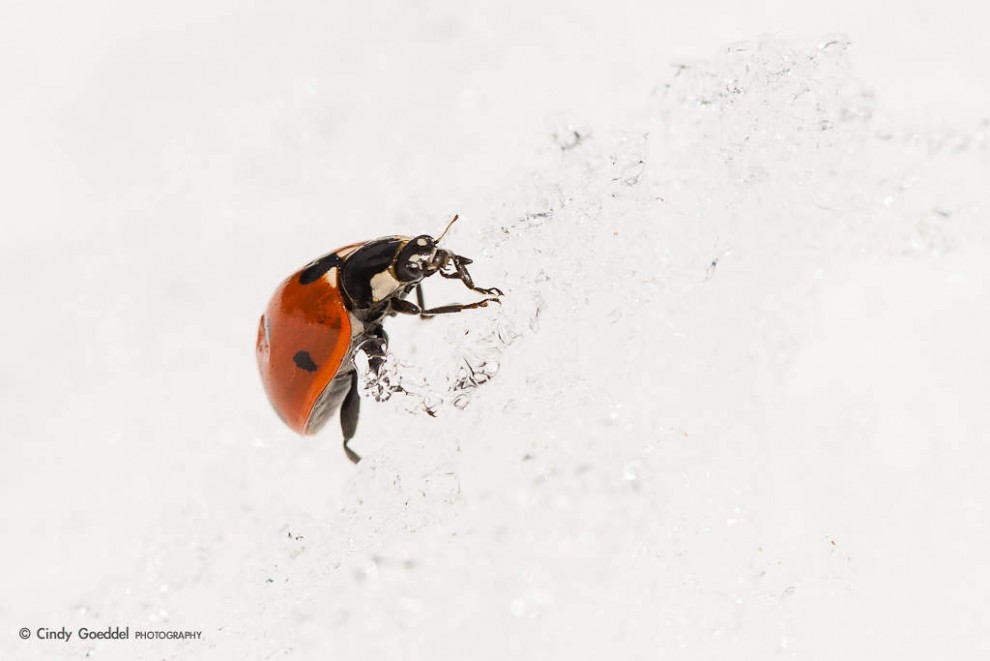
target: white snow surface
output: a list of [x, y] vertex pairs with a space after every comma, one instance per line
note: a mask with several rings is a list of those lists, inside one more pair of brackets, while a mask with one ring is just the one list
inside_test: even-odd
[[[5, 308], [0, 375], [1, 659], [984, 659], [990, 656], [987, 459], [990, 434], [990, 133], [989, 46], [968, 44], [978, 18], [945, 25], [946, 4], [920, 5], [891, 32], [870, 3], [759, 14], [703, 2], [675, 22], [661, 9], [606, 13], [592, 5], [538, 4], [523, 19], [493, 4], [372, 7], [193, 4], [145, 14], [107, 3], [82, 16], [65, 7], [43, 35], [44, 10], [22, 10], [26, 33], [9, 40], [6, 177], [0, 280]], [[390, 319], [392, 360], [410, 394], [363, 404], [355, 468], [344, 458], [334, 423], [315, 438], [299, 438], [283, 427], [263, 397], [253, 356], [257, 317], [280, 279], [329, 249], [377, 235], [437, 233], [455, 211], [463, 216], [444, 243], [472, 259], [475, 282], [506, 291], [503, 305], [430, 320]], [[192, 641], [21, 641], [18, 628], [202, 630]], [[426, 282], [431, 304], [473, 297], [456, 283]]]

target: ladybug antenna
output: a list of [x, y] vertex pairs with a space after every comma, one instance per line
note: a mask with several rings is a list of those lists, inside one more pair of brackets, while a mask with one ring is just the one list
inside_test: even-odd
[[438, 245], [443, 238], [450, 229], [453, 224], [458, 220], [459, 216], [458, 214], [455, 214], [451, 220], [436, 240], [436, 242]]

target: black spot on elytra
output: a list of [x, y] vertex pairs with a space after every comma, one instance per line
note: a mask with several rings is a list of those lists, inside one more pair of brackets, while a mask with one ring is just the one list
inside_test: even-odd
[[314, 261], [301, 272], [299, 276], [299, 283], [304, 285], [312, 283], [318, 280], [331, 269], [342, 264], [341, 258], [335, 253], [331, 253]]
[[297, 367], [309, 372], [314, 372], [317, 370], [317, 366], [310, 355], [307, 351], [299, 351], [293, 356], [293, 360]]

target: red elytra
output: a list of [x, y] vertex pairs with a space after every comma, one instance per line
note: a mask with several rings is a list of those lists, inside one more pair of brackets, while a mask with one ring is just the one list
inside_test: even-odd
[[286, 424], [300, 434], [315, 432], [310, 426], [310, 415], [317, 400], [338, 371], [350, 348], [352, 327], [339, 288], [328, 283], [313, 287], [302, 286], [295, 275], [283, 282], [274, 295], [259, 323], [257, 349], [259, 367], [266, 392], [275, 409]]

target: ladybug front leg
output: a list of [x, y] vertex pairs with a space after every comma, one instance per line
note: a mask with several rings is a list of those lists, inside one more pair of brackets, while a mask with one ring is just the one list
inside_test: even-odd
[[469, 289], [489, 296], [500, 297], [504, 295], [500, 289], [496, 288], [480, 288], [475, 285], [472, 278], [467, 269], [467, 265], [472, 263], [472, 259], [456, 255], [451, 255], [450, 261], [453, 265], [455, 270], [451, 272], [441, 270], [440, 275], [445, 278], [450, 279], [458, 279]]

